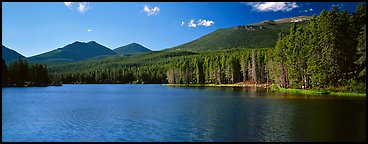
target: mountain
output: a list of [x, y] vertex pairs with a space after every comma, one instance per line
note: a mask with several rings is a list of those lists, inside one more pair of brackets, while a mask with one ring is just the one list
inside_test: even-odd
[[24, 58], [26, 57], [17, 52], [4, 46], [3, 44], [2, 46], [2, 57], [6, 62], [17, 59], [18, 59], [19, 57]]
[[116, 55], [116, 53], [110, 49], [94, 41], [91, 41], [87, 43], [77, 41], [73, 43], [65, 46], [63, 48], [59, 48], [39, 55], [33, 56], [27, 59], [31, 62], [64, 62], [79, 61], [84, 60], [95, 57], [100, 56], [112, 55]]
[[130, 55], [142, 53], [151, 52], [151, 50], [139, 44], [135, 43], [133, 43], [123, 46], [117, 48], [112, 51], [116, 52], [117, 54], [124, 55]]
[[219, 29], [215, 31], [188, 43], [171, 48], [165, 50], [184, 50], [196, 52], [204, 51], [209, 50], [216, 50], [234, 48], [267, 48], [274, 47], [278, 38], [278, 35], [280, 32], [285, 33], [289, 32], [290, 24], [294, 22], [301, 25], [305, 25], [310, 18], [311, 17], [305, 16], [286, 18], [275, 20], [268, 20], [253, 24], [248, 25], [244, 25], [227, 28]]

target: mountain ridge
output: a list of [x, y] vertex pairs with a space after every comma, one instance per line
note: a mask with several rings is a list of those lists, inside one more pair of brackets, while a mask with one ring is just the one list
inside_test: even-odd
[[108, 55], [116, 55], [116, 53], [110, 49], [94, 41], [86, 42], [75, 41], [74, 43], [68, 44], [64, 47], [55, 49], [44, 53], [26, 58], [30, 61], [35, 62], [54, 62], [61, 61], [65, 62], [86, 60], [87, 59], [99, 56]]
[[8, 62], [19, 58], [19, 57], [23, 59], [23, 58], [27, 58], [26, 57], [14, 50], [7, 47], [3, 45], [2, 46], [2, 58], [6, 61], [4, 62]]
[[291, 17], [273, 20], [267, 20], [252, 24], [235, 26], [231, 27], [218, 29], [199, 38], [184, 44], [165, 49], [165, 50], [172, 51], [182, 50], [187, 51], [198, 52], [210, 50], [217, 50], [233, 48], [267, 48], [274, 47], [276, 43], [279, 33], [289, 33], [290, 24], [295, 22], [298, 25], [305, 25], [310, 18], [309, 16], [298, 16], [296, 17]]
[[150, 52], [151, 52], [153, 51], [137, 43], [131, 43], [127, 45], [125, 45], [114, 49], [112, 50], [118, 54], [123, 55], [131, 55], [143, 53]]

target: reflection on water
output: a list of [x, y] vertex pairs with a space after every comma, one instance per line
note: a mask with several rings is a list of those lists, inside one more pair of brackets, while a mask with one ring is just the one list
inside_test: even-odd
[[2, 88], [2, 141], [9, 141], [366, 141], [366, 103], [365, 98], [335, 97], [296, 95], [271, 92], [265, 89], [253, 88], [187, 87], [172, 87], [157, 85], [66, 85], [59, 87], [27, 88]]

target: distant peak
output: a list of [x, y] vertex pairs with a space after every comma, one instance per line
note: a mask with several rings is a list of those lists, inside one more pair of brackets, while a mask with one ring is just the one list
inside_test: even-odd
[[83, 42], [79, 41], [75, 41], [75, 42], [71, 44], [99, 44], [95, 41]]
[[128, 44], [130, 45], [140, 45], [140, 44], [133, 42], [133, 43]]
[[84, 43], [83, 42], [77, 41], [76, 41], [72, 44]]
[[65, 46], [73, 46], [86, 44], [86, 43], [78, 41], [76, 41], [72, 43]]
[[117, 53], [120, 54], [135, 54], [147, 52], [150, 52], [151, 50], [137, 43], [133, 42], [133, 43], [128, 44], [117, 48], [113, 50]]

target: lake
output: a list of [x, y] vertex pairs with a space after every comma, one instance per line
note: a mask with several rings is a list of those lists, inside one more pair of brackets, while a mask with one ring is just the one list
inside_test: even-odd
[[174, 87], [158, 85], [102, 84], [92, 84], [78, 85], [67, 84], [57, 87], [2, 88], [2, 141], [226, 141], [357, 141], [366, 141], [366, 98], [326, 96], [293, 95], [267, 91], [266, 89], [247, 88], [195, 87]]

